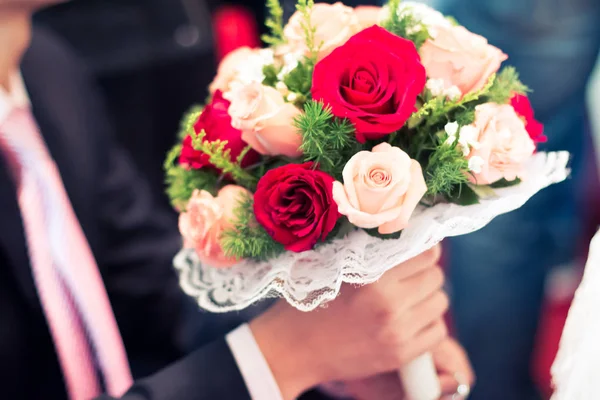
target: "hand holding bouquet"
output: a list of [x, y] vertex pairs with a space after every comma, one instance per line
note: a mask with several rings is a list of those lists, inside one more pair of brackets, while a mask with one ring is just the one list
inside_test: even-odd
[[[350, 8], [341, 4], [314, 4], [312, 0], [298, 0], [297, 11], [284, 27], [281, 8], [277, 0], [268, 0], [270, 34], [263, 38], [270, 47], [263, 49], [240, 48], [227, 56], [220, 65], [207, 104], [191, 111], [182, 124], [181, 141], [169, 154], [165, 163], [169, 196], [180, 213], [180, 226], [185, 248], [176, 261], [184, 289], [197, 297], [201, 306], [218, 312], [239, 309], [275, 292], [305, 312], [336, 296], [342, 282], [371, 283], [388, 269], [415, 256], [447, 237], [476, 231], [498, 215], [516, 209], [539, 190], [566, 177], [567, 153], [536, 153], [536, 144], [545, 141], [541, 124], [537, 121], [515, 68], [500, 66], [508, 58], [502, 51], [435, 10], [421, 4], [391, 0], [385, 8], [368, 7]], [[411, 398], [429, 400], [431, 396], [409, 387]]]

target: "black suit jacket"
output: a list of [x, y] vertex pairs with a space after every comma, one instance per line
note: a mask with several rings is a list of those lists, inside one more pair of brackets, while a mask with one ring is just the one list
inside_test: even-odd
[[[35, 31], [30, 49], [24, 57], [21, 70], [30, 96], [33, 112], [49, 149], [57, 164], [76, 213], [96, 257], [126, 348], [135, 377], [143, 377], [168, 365], [172, 366], [138, 382], [124, 398], [128, 400], [245, 399], [249, 397], [242, 378], [222, 335], [240, 322], [240, 316], [216, 317], [201, 313], [179, 288], [171, 260], [181, 244], [173, 217], [156, 206], [146, 184], [122, 149], [115, 144], [108, 119], [83, 68], [66, 50], [47, 33]], [[32, 278], [14, 185], [0, 154], [0, 399], [66, 399], [64, 385], [54, 348]]]

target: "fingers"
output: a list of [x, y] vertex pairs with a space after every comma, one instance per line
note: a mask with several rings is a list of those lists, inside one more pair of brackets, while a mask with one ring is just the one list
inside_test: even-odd
[[405, 312], [400, 318], [399, 325], [403, 326], [405, 332], [411, 337], [419, 335], [421, 331], [428, 327], [437, 321], [441, 320], [448, 309], [449, 305], [449, 299], [445, 292], [438, 290], [427, 298]]
[[466, 381], [463, 383], [473, 384], [475, 379], [474, 373], [467, 355], [465, 351], [454, 339], [449, 338], [443, 341], [434, 351], [434, 358], [438, 369], [441, 373], [451, 375], [458, 374]]
[[434, 359], [440, 375], [440, 381], [443, 393], [448, 394], [454, 394], [460, 384], [467, 384], [470, 388], [474, 384], [475, 376], [467, 355], [463, 348], [453, 339], [449, 338], [442, 342], [434, 351]]
[[398, 311], [401, 312], [412, 309], [417, 305], [428, 300], [434, 294], [441, 291], [444, 285], [445, 279], [442, 269], [438, 266], [425, 270], [413, 276], [398, 283], [396, 286], [388, 289], [393, 291], [390, 296], [395, 294], [402, 293], [403, 300], [401, 304], [398, 304]]
[[441, 255], [441, 245], [436, 245], [431, 249], [393, 268], [385, 274], [383, 280], [388, 281], [397, 281], [402, 280], [419, 273], [428, 268], [430, 268], [436, 265], [440, 259]]
[[442, 320], [438, 320], [417, 334], [410, 342], [410, 346], [403, 346], [400, 351], [401, 351], [400, 357], [401, 365], [404, 365], [415, 359], [421, 355], [430, 351], [437, 346], [448, 337], [448, 330], [445, 324]]

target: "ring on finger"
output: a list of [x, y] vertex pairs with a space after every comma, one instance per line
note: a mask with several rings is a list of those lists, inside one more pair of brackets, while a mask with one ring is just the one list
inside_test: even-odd
[[454, 377], [458, 384], [456, 391], [452, 396], [452, 400], [463, 400], [467, 398], [469, 396], [471, 389], [470, 384], [466, 383], [466, 379], [464, 379], [463, 375], [458, 372], [454, 374]]

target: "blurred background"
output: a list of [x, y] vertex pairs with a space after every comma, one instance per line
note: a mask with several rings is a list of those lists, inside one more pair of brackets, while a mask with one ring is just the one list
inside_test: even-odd
[[[600, 222], [599, 159], [593, 144], [600, 145], [600, 71], [594, 72], [600, 41], [600, 2], [592, 0], [433, 0], [425, 2], [455, 17], [469, 29], [486, 37], [510, 55], [510, 63], [521, 71], [523, 81], [533, 89], [531, 97], [538, 116], [546, 125], [549, 142], [542, 150], [567, 149], [573, 154], [573, 178], [535, 198], [529, 206], [478, 234], [449, 243], [448, 272], [456, 332], [472, 357], [479, 380], [473, 399], [505, 399], [515, 400], [549, 398], [551, 393], [550, 368], [574, 290], [579, 282], [589, 240]], [[129, 149], [140, 169], [145, 172], [155, 192], [168, 208], [163, 185], [162, 161], [167, 150], [174, 143], [181, 115], [193, 104], [203, 102], [219, 61], [229, 51], [243, 45], [258, 46], [265, 12], [263, 0], [75, 0], [43, 11], [36, 16], [36, 23], [56, 31], [87, 62], [104, 93], [121, 142]], [[347, 5], [378, 5], [378, 1], [344, 0]], [[287, 14], [292, 14], [295, 0], [282, 0]]]

